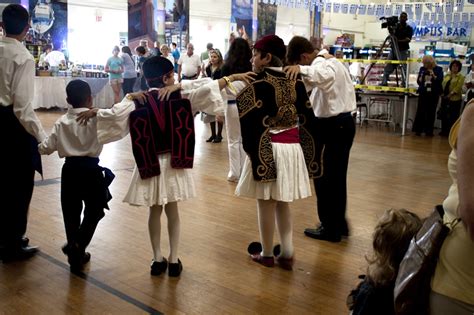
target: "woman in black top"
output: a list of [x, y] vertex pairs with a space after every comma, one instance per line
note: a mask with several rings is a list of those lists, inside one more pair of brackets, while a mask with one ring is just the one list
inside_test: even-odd
[[[209, 57], [209, 63], [205, 70], [205, 75], [211, 79], [216, 80], [222, 78], [222, 71], [223, 59], [219, 49], [215, 49], [210, 52]], [[209, 115], [205, 113], [202, 113], [202, 118], [203, 122], [208, 123], [209, 121], [211, 132], [211, 136], [205, 141], [207, 142], [220, 143], [222, 140], [222, 136], [223, 122], [221, 118], [213, 115]], [[216, 129], [216, 124], [217, 126], [217, 132]]]

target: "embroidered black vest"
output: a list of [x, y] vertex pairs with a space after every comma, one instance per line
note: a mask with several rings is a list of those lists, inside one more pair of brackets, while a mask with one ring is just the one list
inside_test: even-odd
[[239, 113], [244, 150], [249, 156], [251, 160], [254, 180], [265, 182], [276, 180], [276, 168], [271, 144], [270, 129], [286, 129], [298, 124], [300, 140], [310, 178], [318, 177], [321, 170], [319, 161], [322, 160], [317, 156], [316, 143], [314, 137], [317, 121], [308, 98], [304, 84], [301, 80], [291, 80], [287, 78], [285, 73], [270, 69], [266, 69], [259, 74], [254, 82], [242, 90], [237, 97], [237, 105]]
[[192, 168], [193, 163], [195, 139], [194, 126], [194, 121], [190, 102], [186, 99], [182, 99], [179, 92], [172, 94], [170, 100], [166, 101], [158, 101], [158, 91], [151, 91], [146, 94], [146, 101], [144, 105], [135, 102], [136, 108], [130, 115], [130, 132], [132, 143], [132, 148], [134, 156], [141, 178], [144, 179], [159, 175], [161, 174], [158, 156], [160, 154], [171, 153], [171, 168]]

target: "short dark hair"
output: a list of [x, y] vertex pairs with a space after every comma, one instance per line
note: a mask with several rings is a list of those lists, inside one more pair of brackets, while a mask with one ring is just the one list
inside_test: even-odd
[[449, 68], [450, 72], [452, 70], [452, 66], [455, 65], [457, 65], [459, 70], [459, 72], [462, 68], [462, 63], [458, 60], [454, 60], [449, 64]]
[[299, 63], [301, 56], [301, 54], [306, 53], [311, 53], [315, 50], [313, 46], [309, 40], [301, 36], [294, 36], [290, 41], [287, 48], [287, 62], [290, 64], [295, 64]]
[[142, 46], [137, 46], [135, 49], [136, 52], [143, 55], [146, 54], [146, 49]]
[[172, 42], [172, 45], [176, 47], [177, 47], [177, 44], [174, 42]]
[[79, 108], [84, 106], [91, 95], [91, 89], [88, 83], [80, 79], [76, 79], [69, 82], [66, 88], [67, 102], [74, 108]]
[[53, 48], [51, 44], [46, 44], [48, 45], [45, 45], [43, 49], [44, 51], [48, 50], [52, 50]]
[[4, 28], [7, 35], [19, 35], [23, 32], [25, 28], [29, 23], [30, 18], [27, 10], [22, 6], [18, 4], [10, 4], [6, 6], [2, 13], [2, 19]]

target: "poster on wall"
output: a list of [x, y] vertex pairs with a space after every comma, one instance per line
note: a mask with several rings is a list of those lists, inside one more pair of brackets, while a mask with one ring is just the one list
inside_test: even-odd
[[133, 49], [139, 45], [140, 41], [145, 42], [149, 48], [153, 47], [153, 44], [157, 37], [155, 18], [157, 7], [156, 0], [128, 0], [128, 40], [130, 48]]
[[[67, 0], [30, 0], [29, 5], [29, 10], [31, 18], [31, 31], [29, 36], [31, 36], [30, 41], [41, 44], [51, 43], [54, 50], [67, 51], [67, 36], [68, 32], [67, 13]], [[21, 1], [22, 5], [25, 1]]]
[[187, 44], [189, 40], [189, 12], [190, 0], [166, 0], [165, 11], [166, 11], [165, 24], [165, 39], [167, 44], [169, 45], [173, 42], [177, 44], [177, 48], [181, 51], [185, 50]]
[[258, 21], [257, 38], [260, 38], [266, 35], [275, 34], [276, 30], [276, 26], [277, 10], [278, 6], [274, 4], [268, 4], [260, 2], [258, 5]]
[[240, 37], [248, 39], [252, 39], [253, 31], [252, 27], [253, 7], [253, 0], [232, 0], [231, 17], [231, 32], [238, 33]]

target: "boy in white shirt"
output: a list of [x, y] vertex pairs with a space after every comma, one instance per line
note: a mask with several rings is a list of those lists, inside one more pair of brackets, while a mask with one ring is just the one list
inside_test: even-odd
[[[66, 158], [62, 169], [61, 180], [61, 203], [67, 239], [67, 244], [61, 249], [68, 257], [68, 261], [72, 272], [82, 271], [84, 265], [90, 260], [90, 254], [85, 251], [92, 238], [98, 223], [104, 216], [104, 208], [108, 209], [107, 202], [112, 198], [107, 188], [114, 176], [111, 171], [98, 165], [99, 159], [103, 146], [97, 142], [97, 121], [95, 117], [82, 126], [76, 120], [78, 114], [84, 111], [88, 111], [92, 106], [92, 100], [91, 89], [87, 82], [80, 80], [73, 80], [66, 86], [67, 102], [72, 106], [67, 113], [57, 120], [49, 137], [39, 144], [38, 148], [41, 154], [50, 154], [58, 150], [58, 156]], [[84, 209], [84, 215], [81, 223], [81, 214]]]

